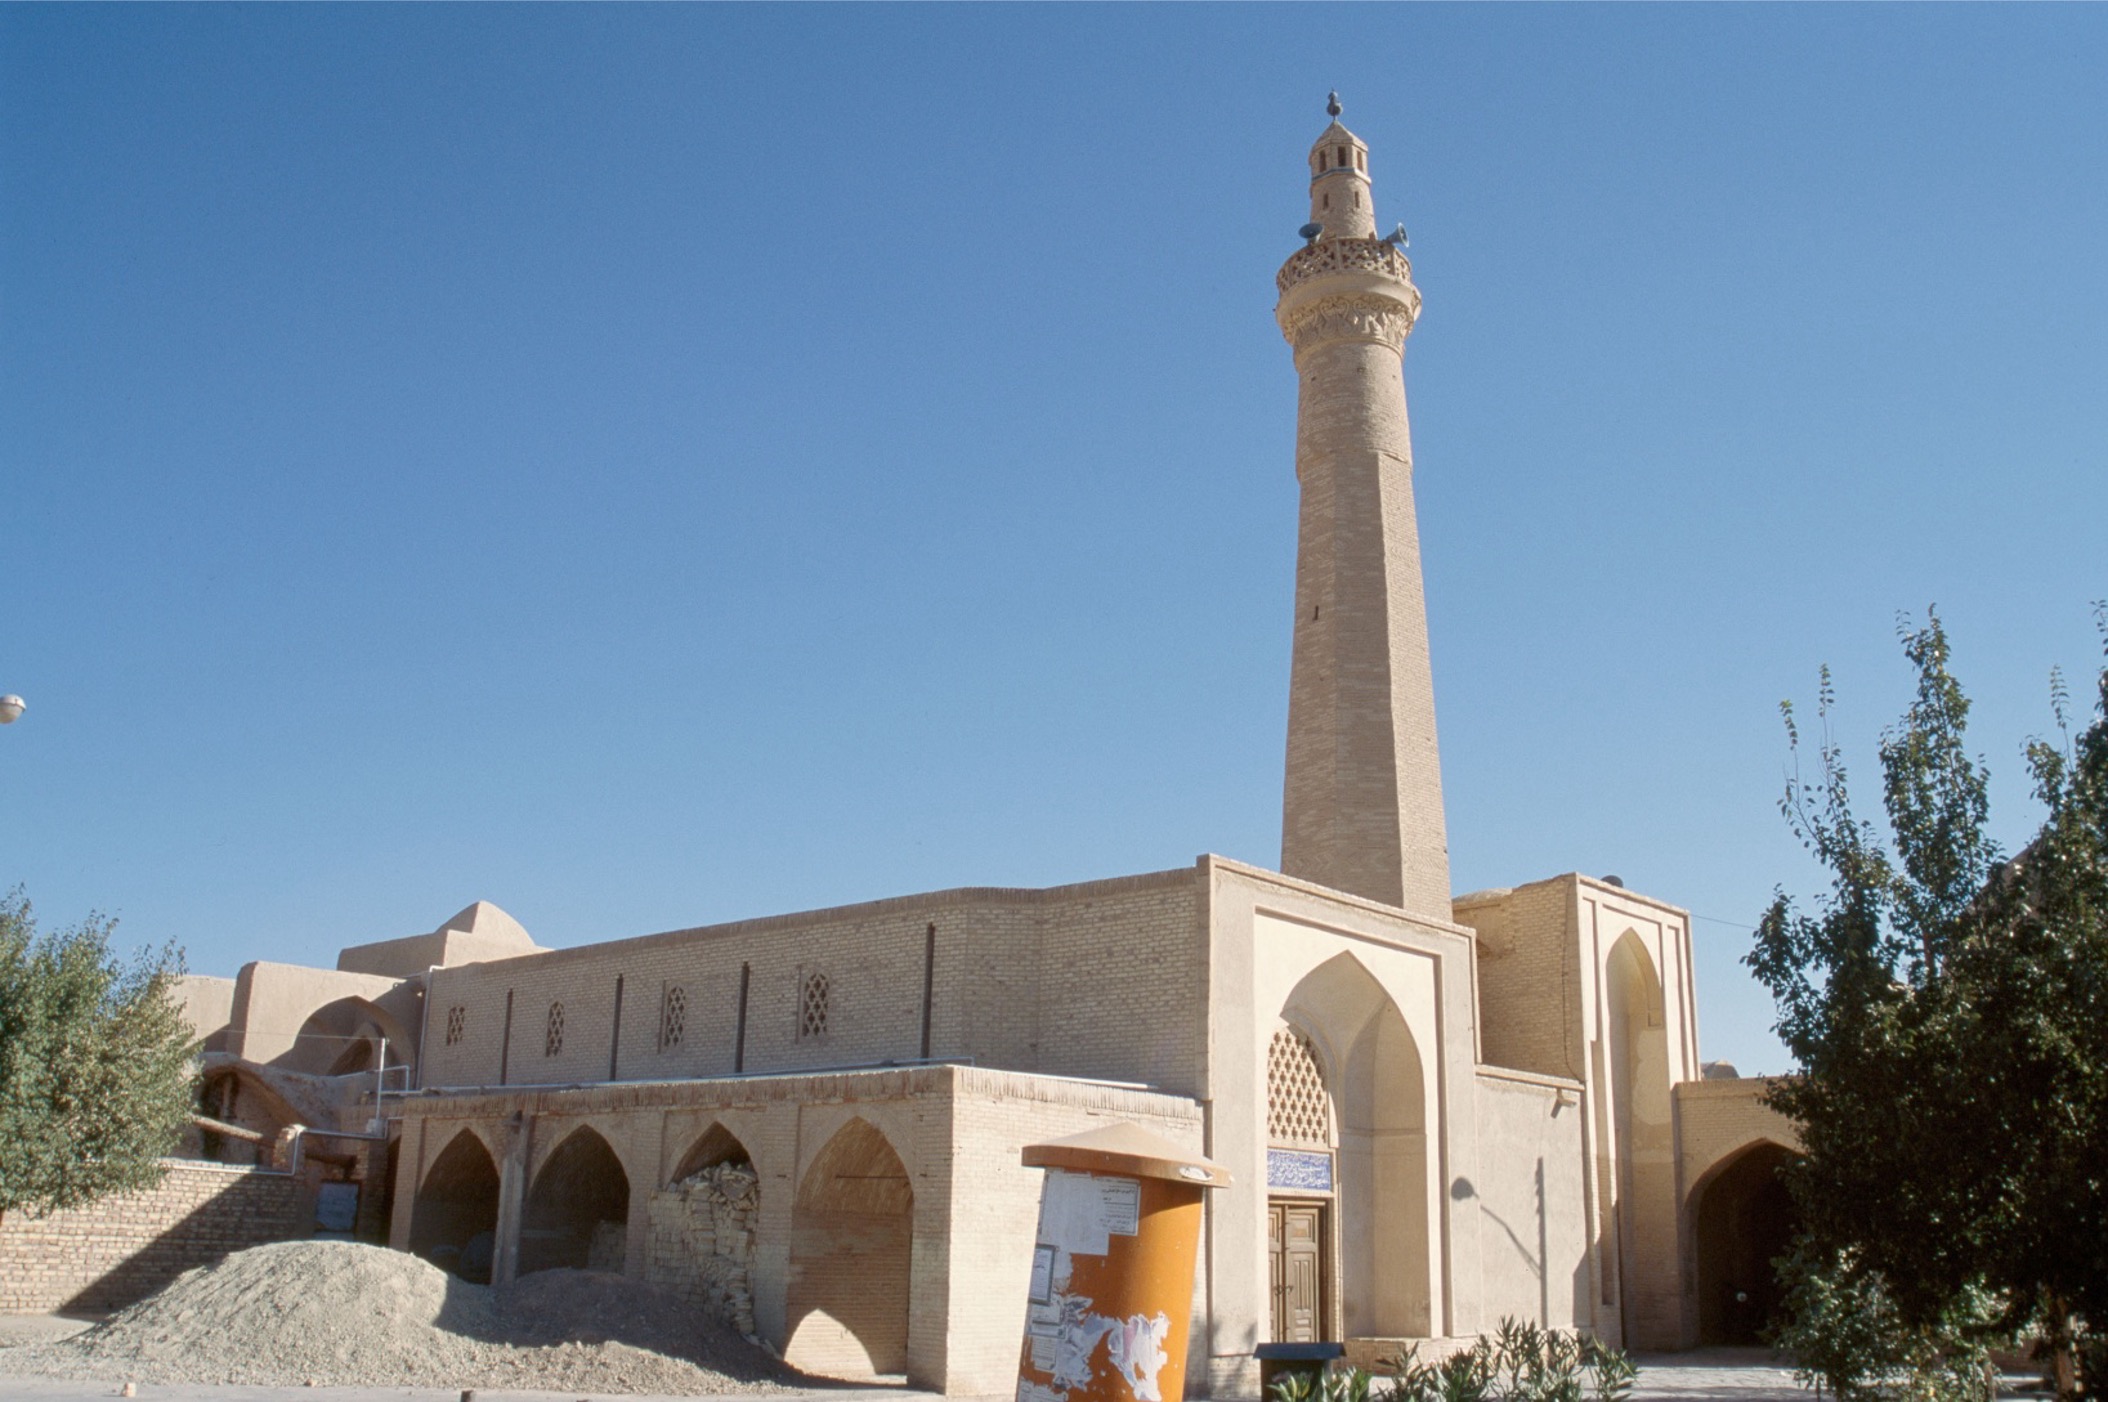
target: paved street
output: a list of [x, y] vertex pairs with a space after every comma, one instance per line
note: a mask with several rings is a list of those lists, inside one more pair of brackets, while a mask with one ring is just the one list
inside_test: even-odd
[[[1730, 1402], [1812, 1402], [1812, 1395], [1794, 1385], [1790, 1372], [1755, 1350], [1718, 1350], [1687, 1354], [1644, 1356], [1634, 1402], [1681, 1398], [1715, 1398]], [[423, 1388], [331, 1388], [140, 1384], [136, 1396], [143, 1402], [458, 1402], [460, 1390]], [[83, 1402], [117, 1396], [115, 1384], [0, 1377], [0, 1397], [12, 1402]], [[843, 1388], [813, 1391], [805, 1394], [717, 1395], [709, 1402], [943, 1402], [936, 1394], [899, 1389], [873, 1390]], [[476, 1389], [476, 1402], [669, 1402], [673, 1399], [561, 1392]], [[0, 1317], [0, 1337], [22, 1338], [19, 1319]]]
[[[1718, 1399], [1722, 1402], [1814, 1402], [1814, 1393], [1797, 1386], [1789, 1369], [1761, 1349], [1712, 1349], [1673, 1354], [1643, 1354], [1633, 1402], [1667, 1402], [1671, 1399]], [[135, 1395], [143, 1402], [459, 1402], [459, 1389], [295, 1387], [140, 1384]], [[798, 1393], [712, 1395], [707, 1402], [945, 1402], [938, 1394], [902, 1389], [871, 1389], [846, 1386]], [[80, 1402], [118, 1396], [116, 1384], [12, 1378], [0, 1374], [0, 1400], [12, 1402]], [[476, 1388], [474, 1402], [677, 1402], [670, 1397]], [[82, 1325], [52, 1316], [0, 1316], [0, 1346], [61, 1336]], [[2033, 1379], [2013, 1374], [2005, 1379], [2007, 1395], [2027, 1387]]]

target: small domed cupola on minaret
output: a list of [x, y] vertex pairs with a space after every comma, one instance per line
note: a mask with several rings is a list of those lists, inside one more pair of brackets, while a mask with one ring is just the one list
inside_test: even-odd
[[1367, 164], [1368, 146], [1338, 121], [1342, 109], [1337, 92], [1330, 94], [1326, 111], [1333, 119], [1311, 149], [1310, 222], [1322, 226], [1321, 241], [1341, 237], [1372, 237], [1376, 230]]

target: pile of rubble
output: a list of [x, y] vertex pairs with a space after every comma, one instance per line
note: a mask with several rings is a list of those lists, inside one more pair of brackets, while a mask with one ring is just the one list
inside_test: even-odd
[[161, 1292], [77, 1336], [58, 1342], [0, 1350], [0, 1373], [154, 1383], [542, 1389], [574, 1392], [684, 1394], [778, 1391], [797, 1381], [794, 1372], [682, 1298], [661, 1288], [596, 1272], [557, 1270], [535, 1273], [502, 1290], [471, 1284], [409, 1254], [343, 1241], [305, 1241], [259, 1246], [185, 1274]]

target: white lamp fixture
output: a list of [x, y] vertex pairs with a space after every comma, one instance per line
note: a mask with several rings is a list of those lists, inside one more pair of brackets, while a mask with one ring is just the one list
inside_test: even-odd
[[24, 699], [17, 694], [0, 695], [0, 724], [9, 724], [20, 718], [27, 708]]

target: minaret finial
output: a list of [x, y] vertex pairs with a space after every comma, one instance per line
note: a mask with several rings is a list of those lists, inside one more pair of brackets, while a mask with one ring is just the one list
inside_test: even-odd
[[1329, 92], [1326, 110], [1329, 116], [1336, 119], [1342, 114], [1343, 109], [1337, 91]]

